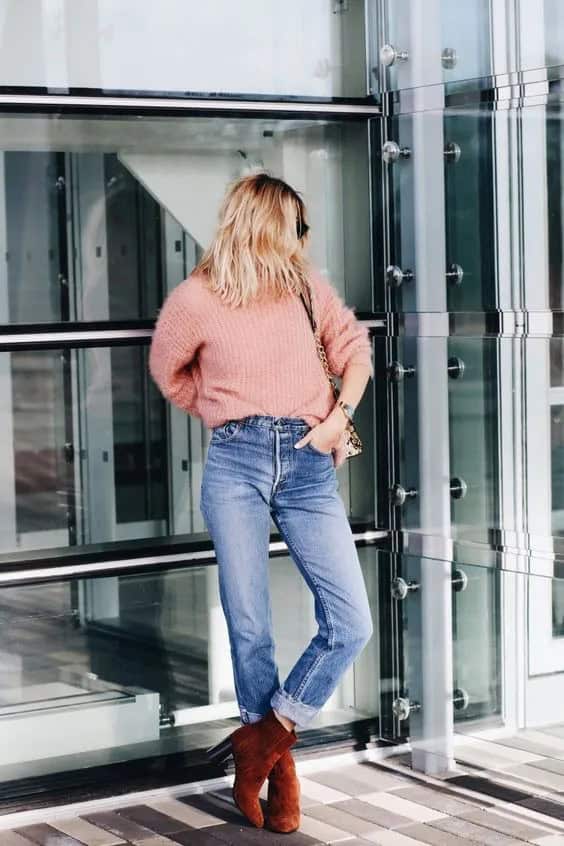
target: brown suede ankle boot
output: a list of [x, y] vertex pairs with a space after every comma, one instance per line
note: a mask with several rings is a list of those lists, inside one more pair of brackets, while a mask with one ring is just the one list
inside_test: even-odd
[[268, 783], [267, 816], [265, 826], [272, 831], [281, 832], [293, 832], [299, 828], [301, 820], [300, 798], [301, 794], [300, 785], [291, 751], [287, 749], [275, 764], [268, 777]]
[[297, 736], [294, 730], [288, 731], [275, 715], [273, 710], [269, 709], [265, 716], [256, 722], [245, 724], [233, 732], [230, 737], [231, 747], [235, 765], [235, 777], [232, 794], [236, 805], [250, 822], [257, 827], [262, 827], [265, 821], [259, 799], [260, 790], [270, 771], [285, 751], [297, 741]]

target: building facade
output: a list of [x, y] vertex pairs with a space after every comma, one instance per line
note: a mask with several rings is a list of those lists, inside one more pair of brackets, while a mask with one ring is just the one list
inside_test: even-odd
[[[561, 755], [564, 687], [564, 414], [561, 83], [564, 67], [564, 12], [556, 0], [314, 0], [133, 3], [129, 0], [3, 0], [0, 63], [0, 463], [2, 478], [0, 517], [0, 780], [5, 798], [57, 786], [91, 785], [138, 777], [196, 780], [213, 775], [203, 751], [239, 722], [226, 628], [220, 604], [214, 553], [199, 510], [199, 492], [209, 435], [202, 423], [165, 403], [150, 380], [146, 359], [155, 317], [167, 293], [188, 275], [213, 233], [218, 206], [228, 180], [257, 167], [267, 168], [302, 192], [310, 213], [312, 257], [371, 331], [376, 371], [356, 414], [365, 452], [337, 470], [372, 604], [375, 634], [313, 723], [299, 735], [303, 747], [406, 748], [417, 771], [444, 773], [485, 739], [523, 750], [542, 734]], [[314, 633], [313, 599], [273, 525], [270, 544], [273, 614], [281, 679]]]

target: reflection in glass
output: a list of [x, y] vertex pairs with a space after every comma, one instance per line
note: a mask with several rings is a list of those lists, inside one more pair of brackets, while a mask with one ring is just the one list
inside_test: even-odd
[[[138, 4], [132, 0], [110, 0], [67, 6], [36, 5], [32, 0], [22, 0], [10, 8], [3, 25], [0, 71], [4, 85], [91, 89], [110, 91], [192, 93], [309, 96], [313, 97], [362, 96], [366, 93], [364, 0], [310, 0], [305, 6], [301, 0], [247, 0], [239, 6], [230, 0], [209, 0], [205, 4], [194, 0], [168, 0], [165, 8], [148, 5], [140, 17]], [[15, 45], [24, 45], [30, 60], [22, 63]]]
[[[39, 354], [31, 350], [0, 355], [5, 360], [9, 358], [11, 363], [11, 381], [7, 379], [0, 389], [5, 393], [11, 388], [11, 401], [13, 417], [13, 462], [15, 481], [14, 492], [16, 530], [19, 540], [23, 534], [31, 538], [47, 531], [58, 542], [65, 543], [64, 539], [69, 530], [72, 505], [68, 498], [72, 495], [72, 451], [67, 445], [70, 439], [65, 412], [65, 399], [70, 357], [65, 351], [48, 351]], [[7, 452], [12, 445], [4, 441], [1, 448]]]
[[554, 536], [564, 536], [564, 405], [560, 404], [550, 406], [551, 424], [551, 468], [552, 490], [552, 531]]
[[228, 182], [251, 169], [266, 169], [292, 183], [305, 197], [311, 225], [310, 255], [348, 302], [367, 312], [372, 309], [371, 278], [371, 238], [369, 180], [368, 126], [366, 121], [281, 120], [277, 119], [57, 117], [5, 115], [0, 120], [0, 137], [10, 138], [9, 148], [0, 153], [0, 199], [4, 197], [6, 219], [4, 273], [0, 267], [0, 322], [9, 324], [153, 319], [168, 292], [189, 274], [215, 231], [218, 209]]
[[[401, 569], [420, 585], [402, 603], [406, 675], [401, 696], [421, 706], [409, 713], [409, 738], [413, 748], [425, 748], [441, 756], [451, 753], [463, 772], [468, 767], [487, 771], [489, 779], [496, 770], [506, 779], [525, 779], [531, 783], [554, 790], [554, 778], [564, 747], [564, 727], [561, 704], [564, 693], [564, 639], [562, 635], [563, 599], [562, 582], [528, 573], [474, 566], [462, 561], [452, 569], [439, 559], [402, 556]], [[452, 662], [452, 692], [436, 682], [442, 668], [437, 666], [434, 674], [426, 672], [438, 655], [445, 656], [445, 664]], [[452, 629], [434, 625], [434, 621], [452, 618]], [[420, 718], [432, 712], [433, 721]], [[444, 709], [445, 696], [449, 707]]]
[[[239, 725], [227, 631], [219, 597], [216, 566], [204, 566], [128, 576], [94, 578], [22, 587], [3, 587], [0, 593], [0, 674], [3, 682], [0, 700], [2, 755], [0, 776], [4, 782], [19, 776], [85, 767], [107, 762], [147, 757], [208, 746], [225, 734], [225, 719]], [[316, 631], [313, 596], [296, 566], [288, 557], [278, 557], [269, 563], [274, 633], [281, 682]], [[376, 634], [309, 727], [331, 726], [334, 733], [357, 721], [368, 721], [377, 735], [378, 702], [378, 638]], [[359, 551], [374, 618], [378, 615], [378, 570], [374, 566], [374, 555], [367, 546]], [[286, 598], [291, 595], [296, 614], [287, 617]]]
[[465, 338], [457, 337], [448, 340], [449, 374], [450, 465], [452, 485], [451, 504], [452, 535], [456, 538], [489, 543], [491, 529], [499, 527], [498, 460], [498, 440], [499, 408], [497, 392], [497, 343], [495, 339]]
[[553, 601], [552, 610], [553, 632], [554, 637], [564, 637], [564, 581], [555, 580], [553, 586]]
[[[458, 110], [455, 114], [446, 113], [444, 118], [445, 154], [445, 228], [447, 269], [451, 271], [447, 285], [448, 311], [490, 310], [497, 307], [496, 271], [494, 241], [495, 226], [493, 166], [493, 120], [490, 114], [483, 115], [478, 112]], [[460, 280], [452, 270], [459, 266], [464, 274]]]
[[[210, 433], [202, 421], [165, 402], [150, 377], [147, 365], [148, 346], [131, 346], [7, 352], [0, 353], [0, 394], [6, 398], [8, 436], [3, 440], [1, 458], [6, 471], [0, 509], [3, 531], [0, 535], [0, 547], [3, 552], [53, 548], [202, 533], [207, 531], [199, 508], [201, 480]], [[352, 521], [373, 522], [374, 488], [370, 458], [373, 446], [366, 436], [366, 461], [346, 464], [338, 469], [340, 492]], [[363, 431], [372, 431], [370, 395], [360, 409]], [[275, 534], [278, 530], [272, 521], [270, 529]]]

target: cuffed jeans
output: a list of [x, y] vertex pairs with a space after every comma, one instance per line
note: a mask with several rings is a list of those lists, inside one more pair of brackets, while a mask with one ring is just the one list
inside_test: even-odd
[[[311, 428], [302, 418], [252, 415], [213, 428], [202, 479], [200, 508], [213, 543], [217, 560], [220, 598], [227, 625], [236, 692], [242, 723], [258, 721], [271, 707], [294, 722], [298, 728], [305, 727], [325, 703], [339, 682], [340, 677], [370, 639], [373, 629], [366, 588], [352, 532], [340, 493], [332, 455], [309, 444], [296, 450], [294, 446]], [[269, 537], [271, 516], [314, 597], [315, 618], [319, 628], [281, 686], [275, 661], [269, 583]], [[283, 598], [288, 616], [294, 613], [292, 595]]]

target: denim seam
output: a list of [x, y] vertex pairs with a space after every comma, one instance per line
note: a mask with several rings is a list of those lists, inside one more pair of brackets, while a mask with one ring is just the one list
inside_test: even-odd
[[291, 694], [282, 686], [276, 691], [275, 690], [274, 696], [278, 696], [283, 699], [287, 699], [290, 703], [298, 705], [313, 712], [320, 710], [317, 706], [311, 706], [299, 699], [297, 699]]
[[[323, 591], [309, 569], [304, 556], [297, 549], [294, 544], [289, 542], [286, 537], [286, 543], [289, 549], [300, 561], [304, 569], [309, 576], [317, 591], [322, 606], [324, 611], [329, 632], [328, 645], [330, 650], [333, 650], [334, 640], [334, 630], [333, 621], [327, 604], [325, 600]], [[305, 674], [299, 686], [296, 690], [296, 696], [302, 695], [308, 682], [322, 659], [328, 655], [325, 651], [320, 653], [311, 665]], [[278, 514], [277, 519], [285, 531], [288, 538], [287, 527]]]
[[[227, 443], [235, 438], [244, 426], [243, 422], [238, 420], [230, 420], [215, 429], [212, 435], [213, 442]], [[227, 426], [234, 422], [235, 426], [232, 431], [228, 434]]]

